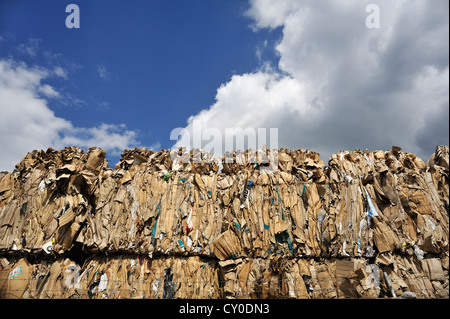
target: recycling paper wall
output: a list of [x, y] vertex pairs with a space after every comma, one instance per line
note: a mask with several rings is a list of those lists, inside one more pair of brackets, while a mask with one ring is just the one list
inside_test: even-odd
[[[105, 267], [115, 261], [104, 259], [113, 254], [127, 260], [140, 260], [158, 274], [173, 283], [180, 296], [194, 298], [181, 288], [190, 280], [196, 283], [202, 276], [211, 279], [201, 287], [207, 292], [195, 294], [200, 298], [241, 297], [286, 297], [301, 298], [376, 297], [388, 295], [387, 287], [367, 287], [365, 281], [371, 268], [400, 282], [395, 289], [400, 296], [405, 291], [415, 291], [416, 295], [428, 298], [448, 296], [448, 147], [437, 147], [436, 152], [426, 163], [414, 155], [394, 147], [388, 151], [347, 151], [333, 155], [326, 167], [317, 153], [305, 150], [278, 150], [278, 170], [272, 174], [264, 174], [260, 164], [253, 161], [246, 164], [224, 163], [222, 172], [218, 172], [218, 163], [194, 162], [201, 154], [191, 150], [191, 158], [184, 163], [172, 162], [169, 151], [152, 152], [145, 149], [126, 150], [115, 169], [108, 168], [102, 149], [93, 148], [86, 152], [72, 146], [63, 150], [35, 151], [26, 155], [13, 172], [0, 174], [0, 249], [2, 256], [2, 279], [7, 282], [24, 275], [8, 279], [17, 262], [29, 261], [34, 274], [26, 276], [35, 279], [42, 260], [53, 265], [68, 257], [75, 243], [79, 244], [90, 258], [79, 268], [85, 273], [89, 267], [98, 267], [97, 273], [108, 273]], [[198, 271], [182, 275], [171, 269], [169, 260], [211, 268], [207, 275]], [[85, 298], [98, 296], [116, 298], [115, 290], [108, 286], [97, 296], [94, 287], [87, 287], [73, 296]], [[176, 296], [166, 285], [165, 294], [150, 293], [154, 290], [150, 284], [144, 288], [126, 288], [144, 292], [143, 296], [159, 298]], [[51, 272], [40, 280], [62, 280], [64, 271], [57, 275]], [[50, 297], [32, 291], [31, 278], [26, 297]], [[100, 276], [86, 281], [91, 285], [99, 286]], [[231, 154], [235, 158], [248, 156], [251, 152]], [[117, 276], [111, 271], [106, 277]]]

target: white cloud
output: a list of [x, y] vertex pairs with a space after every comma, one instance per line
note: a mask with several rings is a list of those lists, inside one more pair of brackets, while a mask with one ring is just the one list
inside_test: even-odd
[[99, 77], [103, 79], [110, 80], [112, 75], [103, 64], [100, 64], [96, 66], [96, 70]]
[[49, 147], [62, 148], [68, 145], [73, 145], [84, 147], [98, 146], [115, 155], [119, 154], [126, 148], [133, 147], [137, 143], [135, 131], [127, 130], [125, 124], [118, 125], [102, 123], [98, 126], [89, 128], [81, 128], [73, 126], [71, 122], [55, 115], [48, 105], [48, 98], [58, 97], [59, 93], [51, 86], [42, 82], [46, 78], [53, 74], [51, 71], [37, 67], [29, 67], [24, 63], [11, 60], [0, 60], [0, 148], [2, 156], [0, 156], [0, 170], [12, 170], [25, 154], [35, 149], [45, 149]]
[[18, 47], [19, 52], [20, 52], [23, 54], [30, 55], [28, 56], [34, 57], [36, 56], [40, 46], [41, 39], [33, 38], [29, 38], [26, 44], [20, 44]]
[[[233, 76], [229, 82], [218, 89], [216, 97], [216, 102], [210, 109], [202, 111], [198, 114], [189, 118], [185, 133], [175, 145], [176, 147], [193, 145], [193, 136], [200, 132], [194, 132], [194, 121], [199, 121], [203, 129], [216, 128], [220, 130], [224, 139], [228, 137], [224, 130], [228, 128], [240, 128], [245, 129], [250, 128], [256, 132], [258, 128], [279, 128], [279, 133], [284, 132], [284, 128], [279, 125], [291, 117], [304, 116], [311, 112], [315, 112], [305, 99], [304, 85], [289, 76], [281, 76], [274, 72], [266, 71], [259, 72]], [[214, 149], [214, 154], [219, 157], [226, 149], [222, 146], [222, 150]], [[270, 145], [270, 140], [268, 134], [265, 144]], [[208, 143], [207, 137], [202, 146]]]
[[[200, 120], [203, 128], [214, 127], [223, 131], [228, 127], [279, 127], [279, 147], [308, 148], [320, 152], [322, 159], [326, 161], [331, 154], [343, 149], [367, 148], [374, 149], [387, 149], [396, 144], [427, 159], [437, 144], [448, 144], [448, 113], [449, 103], [448, 76], [449, 32], [448, 1], [438, 0], [433, 2], [418, 0], [413, 1], [393, 0], [377, 1], [381, 12], [381, 29], [369, 29], [365, 27], [366, 6], [374, 1], [349, 0], [339, 1], [253, 0], [247, 13], [254, 21], [252, 26], [256, 33], [265, 28], [282, 28], [282, 36], [275, 51], [279, 55], [278, 72], [269, 69], [241, 75], [235, 75], [218, 89], [215, 103], [208, 108], [189, 118], [185, 131], [191, 133], [194, 120]], [[175, 145], [187, 144], [188, 133]], [[261, 56], [261, 49], [256, 48], [257, 56]]]
[[264, 51], [267, 48], [268, 44], [267, 38], [262, 44], [257, 46], [255, 50], [255, 55], [259, 63], [262, 63], [263, 59], [262, 58]]
[[253, 27], [256, 31], [263, 28], [269, 28], [273, 29], [282, 25], [286, 17], [290, 12], [295, 11], [299, 8], [301, 2], [294, 0], [280, 0], [276, 1], [270, 0], [256, 0], [251, 2], [251, 8], [245, 13], [255, 20]]
[[106, 150], [111, 152], [111, 154], [116, 156], [121, 154], [125, 148], [133, 147], [137, 143], [136, 138], [136, 132], [126, 129], [126, 125], [122, 124], [117, 125], [101, 123], [99, 126], [88, 128], [81, 128], [71, 127], [62, 138], [57, 142], [61, 145], [75, 145], [79, 147], [85, 148], [93, 146], [99, 146]]
[[149, 150], [155, 151], [156, 152], [161, 150], [161, 144], [158, 142], [155, 143], [150, 145], [151, 146], [147, 146], [145, 147]]
[[69, 78], [67, 76], [67, 71], [61, 67], [59, 66], [54, 68], [53, 72], [55, 75], [55, 76], [65, 79]]
[[43, 84], [38, 88], [38, 92], [39, 92], [50, 98], [55, 98], [59, 96], [59, 93], [53, 89], [54, 88], [47, 84]]

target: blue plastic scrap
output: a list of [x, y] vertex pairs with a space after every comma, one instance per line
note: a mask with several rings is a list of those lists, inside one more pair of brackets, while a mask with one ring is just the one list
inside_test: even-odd
[[370, 196], [365, 188], [364, 188], [366, 195], [368, 203], [368, 216], [371, 217], [377, 217], [378, 215], [371, 199]]

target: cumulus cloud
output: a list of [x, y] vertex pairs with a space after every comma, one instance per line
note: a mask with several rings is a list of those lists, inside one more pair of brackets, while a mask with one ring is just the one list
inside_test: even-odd
[[281, 0], [277, 1], [269, 0], [260, 0], [256, 1], [251, 1], [251, 5], [246, 14], [250, 17], [254, 19], [254, 24], [252, 24], [252, 28], [256, 31], [264, 28], [268, 28], [273, 29], [280, 26], [284, 23], [286, 17], [292, 12], [294, 12], [299, 9], [300, 2], [295, 0]]
[[59, 93], [51, 86], [42, 82], [48, 77], [61, 72], [37, 67], [30, 67], [22, 62], [1, 59], [0, 64], [0, 107], [1, 111], [0, 122], [0, 170], [7, 170], [11, 171], [25, 154], [35, 149], [45, 149], [49, 147], [62, 148], [69, 145], [84, 147], [98, 146], [115, 155], [119, 154], [124, 148], [133, 147], [136, 143], [136, 133], [127, 129], [125, 125], [107, 124], [103, 123], [96, 127], [86, 128], [75, 127], [71, 122], [55, 115], [49, 107], [49, 100], [53, 98], [59, 98]]
[[251, 26], [256, 33], [264, 29], [282, 28], [282, 35], [275, 49], [279, 57], [277, 70], [265, 69], [241, 75], [235, 75], [218, 89], [215, 103], [188, 119], [187, 125], [175, 146], [188, 145], [195, 121], [202, 123], [202, 130], [212, 126], [224, 133], [226, 128], [235, 127], [247, 128], [278, 127], [278, 146], [296, 149], [307, 148], [320, 152], [322, 159], [326, 161], [331, 154], [343, 149], [367, 148], [372, 149], [388, 149], [394, 144], [427, 159], [437, 144], [448, 144], [448, 111], [449, 105], [448, 76], [449, 32], [448, 1], [398, 0], [385, 0], [376, 2], [380, 9], [380, 28], [368, 29], [365, 24], [367, 5], [375, 2], [358, 0], [336, 1], [252, 0], [247, 15], [253, 19]]
[[[296, 80], [288, 76], [281, 77], [275, 72], [261, 71], [254, 73], [249, 73], [241, 75], [234, 75], [229, 82], [218, 89], [216, 97], [217, 102], [209, 109], [204, 110], [188, 119], [188, 124], [175, 146], [185, 146], [194, 145], [195, 136], [204, 135], [202, 144], [197, 143], [196, 147], [203, 147], [210, 139], [204, 129], [217, 128], [223, 133], [220, 137], [220, 143], [224, 142], [227, 137], [225, 130], [229, 128], [241, 128], [245, 130], [257, 132], [258, 128], [278, 127], [279, 123], [286, 121], [295, 111], [295, 116], [306, 115], [309, 111], [314, 112], [304, 99], [304, 87]], [[214, 150], [215, 155], [221, 155], [226, 149], [220, 146]], [[195, 130], [195, 121], [203, 128], [200, 132]], [[260, 143], [270, 145], [269, 135], [268, 134], [266, 143]], [[229, 133], [235, 135], [233, 131]]]
[[100, 146], [106, 150], [110, 150], [112, 155], [120, 155], [125, 148], [133, 147], [136, 142], [136, 132], [127, 129], [125, 124], [118, 124], [120, 125], [102, 123], [98, 126], [89, 128], [83, 128], [71, 127], [63, 137], [58, 142], [59, 144], [66, 145], [75, 145], [79, 147], [83, 147]]

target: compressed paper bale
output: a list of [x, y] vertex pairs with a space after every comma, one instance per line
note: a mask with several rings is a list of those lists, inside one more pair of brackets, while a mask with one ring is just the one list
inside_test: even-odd
[[328, 268], [324, 265], [320, 265], [315, 269], [316, 271], [316, 276], [318, 284], [320, 288], [319, 294], [323, 295], [324, 298], [336, 298], [337, 294], [332, 280], [328, 271]]
[[250, 260], [247, 262], [243, 263], [238, 272], [237, 271], [237, 276], [239, 284], [239, 287], [244, 290], [247, 284], [248, 280], [247, 280], [252, 267], [253, 262], [254, 261]]
[[378, 160], [381, 160], [385, 158], [385, 152], [381, 150], [378, 151], [374, 153], [374, 157]]
[[355, 277], [356, 277], [355, 270], [356, 266], [354, 260], [342, 260], [338, 259], [335, 263], [335, 281], [337, 289], [337, 294], [338, 298], [357, 298], [358, 296], [356, 288]]
[[[168, 151], [153, 152], [137, 149], [124, 152], [116, 169], [107, 169], [100, 150], [92, 149], [85, 153], [70, 147], [62, 151], [33, 152], [26, 156], [17, 167], [16, 174], [22, 174], [26, 179], [14, 179], [12, 175], [0, 175], [0, 223], [0, 247], [7, 252], [18, 250], [27, 254], [34, 254], [52, 239], [56, 239], [54, 254], [67, 252], [74, 240], [83, 245], [88, 253], [110, 251], [123, 258], [130, 253], [161, 258], [154, 261], [152, 286], [143, 283], [140, 268], [127, 259], [126, 263], [98, 260], [98, 271], [110, 265], [103, 278], [110, 290], [115, 277], [125, 280], [130, 276], [130, 283], [119, 287], [123, 292], [116, 291], [110, 295], [95, 293], [95, 298], [120, 297], [138, 298], [140, 289], [149, 289], [156, 297], [171, 296], [169, 279], [171, 266], [174, 284], [179, 270], [188, 269], [183, 261], [170, 261], [172, 257], [201, 255], [211, 261], [216, 258], [226, 261], [240, 256], [250, 258], [239, 264], [229, 275], [227, 297], [275, 296], [280, 297], [309, 296], [308, 281], [299, 274], [306, 272], [299, 265], [275, 273], [256, 259], [263, 256], [267, 261], [274, 256], [309, 258], [313, 257], [326, 258], [316, 266], [327, 266], [331, 283], [339, 278], [350, 290], [346, 296], [369, 297], [377, 293], [364, 286], [365, 268], [345, 279], [335, 275], [334, 264], [327, 261], [332, 257], [369, 258], [368, 247], [377, 262], [395, 270], [401, 291], [407, 287], [419, 297], [442, 296], [439, 284], [445, 288], [441, 273], [432, 279], [418, 265], [416, 278], [408, 271], [396, 259], [400, 249], [403, 257], [411, 251], [412, 244], [429, 253], [440, 254], [448, 249], [448, 217], [444, 206], [448, 201], [448, 169], [436, 164], [445, 161], [445, 151], [436, 151], [433, 169], [427, 164], [426, 170], [418, 157], [395, 147], [390, 152], [353, 151], [337, 153], [322, 171], [318, 154], [308, 151], [280, 150], [281, 166], [279, 173], [266, 174], [258, 169], [258, 163], [232, 163], [220, 174], [205, 163], [178, 165], [176, 171], [170, 171], [173, 166]], [[192, 289], [211, 295], [215, 288], [203, 285], [193, 286], [182, 283], [175, 296], [190, 297]], [[312, 297], [329, 298], [331, 291], [321, 292], [319, 281], [325, 286], [323, 271], [314, 270], [313, 280], [318, 286]], [[379, 217], [368, 218], [364, 187], [369, 193]], [[193, 269], [197, 262], [191, 262], [186, 275], [192, 283], [203, 275]], [[233, 160], [243, 160], [253, 152], [232, 152]], [[250, 179], [254, 183], [245, 197], [244, 192]], [[63, 296], [77, 296], [75, 292], [64, 290]], [[164, 180], [162, 170], [170, 172], [170, 178]], [[342, 297], [342, 289], [336, 286], [336, 296]], [[251, 280], [260, 280], [261, 286], [251, 284]], [[302, 281], [305, 289], [300, 292], [298, 286]], [[202, 272], [208, 265], [200, 261]], [[200, 158], [198, 152], [190, 155]], [[95, 202], [95, 211], [89, 207]], [[426, 286], [427, 292], [419, 293]], [[25, 296], [32, 296], [28, 289]]]
[[22, 258], [15, 263], [10, 265], [10, 268], [6, 269], [2, 269], [0, 275], [0, 298], [15, 299], [20, 299], [23, 295], [29, 284], [32, 278], [32, 274], [33, 268], [25, 258]]
[[0, 174], [0, 199], [2, 199], [2, 201], [6, 200], [11, 194], [14, 184], [14, 179], [12, 174], [8, 173], [2, 176]]
[[429, 279], [433, 281], [433, 280], [444, 281], [445, 279], [445, 275], [442, 268], [441, 261], [437, 258], [429, 258], [421, 260], [422, 266], [422, 268], [424, 272]]
[[[26, 175], [27, 179], [17, 180], [14, 197], [20, 200], [18, 204], [20, 208], [15, 217], [12, 227], [2, 228], [7, 231], [5, 240], [16, 244], [9, 249], [20, 250], [28, 250], [39, 249], [46, 241], [57, 236], [58, 232], [64, 232], [64, 228], [74, 220], [73, 212], [77, 216], [84, 215], [89, 208], [87, 197], [92, 195], [98, 176], [85, 171], [88, 158], [95, 149], [91, 149], [87, 153], [75, 147], [69, 147], [59, 151], [51, 150], [30, 153], [16, 166], [15, 173]], [[102, 164], [102, 170], [106, 163], [103, 158]], [[0, 246], [3, 237], [0, 233]], [[65, 245], [62, 250], [69, 249]], [[96, 172], [101, 175], [101, 170]], [[67, 208], [72, 208], [71, 213]], [[34, 164], [39, 161], [39, 165]], [[69, 211], [66, 216], [65, 211]]]
[[241, 245], [239, 239], [232, 230], [227, 230], [216, 238], [212, 244], [213, 248], [213, 252], [215, 256], [221, 260], [225, 260], [235, 254], [239, 253], [241, 249]]
[[410, 195], [409, 198], [408, 198], [410, 202], [414, 203], [417, 207], [419, 213], [423, 215], [429, 214], [433, 214], [433, 211], [427, 198], [423, 191], [417, 191]]
[[288, 291], [287, 295], [291, 298], [302, 299], [310, 299], [310, 297], [307, 290], [306, 285], [300, 272], [298, 264], [294, 262], [286, 273], [285, 279], [288, 284]]

